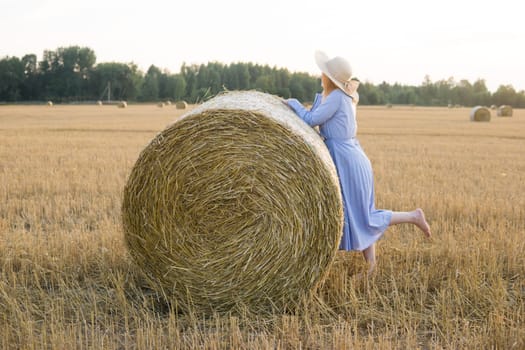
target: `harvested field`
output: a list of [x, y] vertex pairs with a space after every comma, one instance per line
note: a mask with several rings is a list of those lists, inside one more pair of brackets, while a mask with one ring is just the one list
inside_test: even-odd
[[376, 207], [398, 210], [413, 209], [417, 204], [425, 210], [435, 236], [429, 243], [411, 226], [394, 226], [377, 245], [378, 272], [367, 280], [357, 276], [366, 268], [360, 253], [340, 253], [313, 300], [298, 314], [275, 314], [269, 318], [251, 314], [217, 315], [207, 319], [193, 313], [181, 313], [147, 285], [145, 277], [134, 264], [125, 246], [120, 219], [123, 186], [140, 152], [155, 135], [186, 110], [134, 104], [122, 110], [113, 106], [45, 106], [0, 106], [0, 347], [5, 349], [32, 348], [102, 348], [106, 349], [195, 348], [354, 348], [373, 349], [410, 348], [525, 348], [525, 157], [525, 110], [513, 109], [513, 118], [493, 118], [490, 123], [473, 123], [467, 118], [470, 108], [358, 107], [358, 137], [373, 165], [376, 182]]

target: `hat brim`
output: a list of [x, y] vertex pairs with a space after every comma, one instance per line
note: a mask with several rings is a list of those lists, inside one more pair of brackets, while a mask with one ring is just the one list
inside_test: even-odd
[[347, 95], [355, 99], [355, 93], [357, 88], [356, 84], [349, 83], [345, 85], [345, 84], [337, 80], [330, 72], [327, 66], [327, 62], [331, 59], [322, 51], [317, 50], [314, 56], [317, 65], [322, 72], [339, 88]]

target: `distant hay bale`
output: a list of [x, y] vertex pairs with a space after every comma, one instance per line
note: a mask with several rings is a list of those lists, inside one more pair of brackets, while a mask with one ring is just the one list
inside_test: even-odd
[[102, 106], [103, 105], [102, 101], [98, 100], [100, 101], [97, 101], [97, 105]]
[[163, 108], [164, 107], [164, 103], [162, 102], [160, 102], [156, 105], [160, 108]]
[[507, 105], [501, 105], [497, 110], [497, 116], [502, 117], [512, 117], [513, 113], [513, 110], [511, 106]]
[[497, 108], [497, 106], [493, 104], [493, 105], [490, 106], [491, 111], [492, 110], [496, 110]]
[[51, 101], [47, 101], [47, 105], [49, 106], [53, 106], [53, 102]]
[[471, 110], [470, 115], [470, 120], [473, 121], [490, 121], [491, 117], [491, 113], [489, 109], [485, 107], [481, 106], [476, 106]]
[[172, 104], [170, 100], [168, 100], [164, 103], [169, 106], [170, 105]]
[[118, 108], [127, 108], [127, 102], [125, 101], [120, 101], [118, 104]]
[[295, 306], [304, 297], [308, 297], [317, 284], [323, 279], [337, 251], [343, 224], [342, 203], [337, 174], [329, 153], [319, 136], [275, 96], [253, 91], [220, 94], [186, 114], [157, 135], [142, 151], [131, 172], [124, 190], [122, 216], [125, 241], [134, 260], [150, 279], [151, 284], [170, 297], [181, 310], [195, 309], [203, 313], [226, 312], [241, 306], [255, 312], [282, 311]]
[[453, 104], [448, 104], [448, 108], [453, 108], [454, 107]]
[[388, 108], [392, 108], [393, 106], [393, 105], [389, 103], [385, 106]]
[[179, 101], [177, 102], [176, 103], [176, 109], [186, 109], [187, 107], [187, 103], [184, 101]]

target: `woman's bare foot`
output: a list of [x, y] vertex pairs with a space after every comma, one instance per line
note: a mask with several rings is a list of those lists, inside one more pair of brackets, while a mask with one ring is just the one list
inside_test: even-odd
[[368, 267], [366, 271], [365, 273], [365, 271], [357, 273], [354, 278], [357, 280], [361, 280], [367, 278], [372, 278], [375, 274], [377, 270], [376, 269], [376, 263], [374, 262], [367, 262]]
[[367, 274], [367, 276], [371, 276], [374, 273], [376, 265], [375, 243], [374, 243], [367, 248], [363, 250], [363, 255], [368, 265]]
[[414, 220], [414, 224], [419, 228], [420, 228], [427, 238], [431, 238], [431, 232], [430, 227], [427, 221], [426, 221], [424, 213], [422, 209], [418, 208], [414, 211], [415, 216]]
[[375, 273], [376, 269], [376, 262], [374, 261], [369, 261], [368, 263], [368, 267], [367, 274], [369, 277], [373, 275]]

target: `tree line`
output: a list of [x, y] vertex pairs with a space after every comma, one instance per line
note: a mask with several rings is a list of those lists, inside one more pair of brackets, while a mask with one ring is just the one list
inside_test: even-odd
[[[104, 100], [108, 99], [144, 102], [169, 100], [173, 101], [184, 100], [190, 103], [197, 103], [215, 95], [223, 90], [256, 90], [278, 95], [285, 98], [293, 97], [305, 102], [311, 101], [315, 93], [321, 90], [319, 77], [300, 72], [291, 72], [287, 69], [251, 63], [236, 63], [226, 64], [215, 62], [197, 65], [184, 63], [178, 73], [172, 73], [152, 65], [143, 73], [136, 64], [112, 62], [96, 63], [96, 56], [93, 50], [87, 47], [70, 46], [44, 51], [42, 60], [38, 62], [36, 54], [27, 54], [20, 58], [12, 56], [0, 59], [0, 102], [50, 101], [61, 103]], [[484, 80], [480, 79], [471, 84], [467, 79], [456, 82], [453, 78], [432, 82], [427, 75], [420, 86], [412, 86], [383, 82], [378, 85], [362, 81], [359, 88], [360, 104], [367, 105], [401, 104], [435, 106], [458, 105], [470, 106], [479, 105], [497, 105], [508, 104], [517, 108], [525, 108], [525, 91], [517, 91], [510, 85], [501, 85], [494, 94], [488, 91]]]

